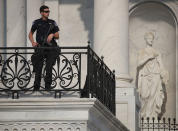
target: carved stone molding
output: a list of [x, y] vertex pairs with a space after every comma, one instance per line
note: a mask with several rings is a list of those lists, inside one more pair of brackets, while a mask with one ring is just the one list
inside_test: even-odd
[[40, 122], [36, 122], [20, 123], [16, 122], [18, 123], [4, 123], [6, 124], [2, 123], [0, 125], [0, 130], [3, 131], [81, 131], [86, 130], [87, 124], [88, 123], [82, 122], [78, 122], [74, 121], [76, 122], [69, 121], [71, 122], [65, 121], [63, 122], [57, 122], [52, 123], [46, 122], [47, 123], [43, 122], [44, 123]]

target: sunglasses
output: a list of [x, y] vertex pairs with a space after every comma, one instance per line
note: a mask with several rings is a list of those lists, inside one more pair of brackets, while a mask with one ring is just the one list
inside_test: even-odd
[[49, 13], [50, 13], [50, 11], [44, 11], [42, 12]]

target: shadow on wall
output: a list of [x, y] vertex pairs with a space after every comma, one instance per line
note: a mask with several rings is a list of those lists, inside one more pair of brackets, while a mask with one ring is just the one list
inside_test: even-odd
[[80, 11], [80, 15], [83, 21], [85, 26], [85, 31], [86, 29], [89, 33], [88, 34], [88, 40], [92, 41], [90, 42], [93, 43], [94, 26], [94, 0], [83, 0], [81, 5], [79, 9], [78, 10]]
[[[78, 10], [80, 13], [81, 20], [83, 21], [85, 29], [88, 33], [88, 40], [92, 41], [90, 42], [93, 43], [94, 25], [94, 0], [59, 0], [59, 3], [66, 4], [80, 4], [80, 8], [79, 6]], [[92, 44], [91, 46], [93, 46]]]

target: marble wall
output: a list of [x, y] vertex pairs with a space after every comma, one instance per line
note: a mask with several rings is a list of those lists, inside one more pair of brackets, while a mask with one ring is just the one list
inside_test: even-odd
[[4, 46], [5, 43], [3, 42], [5, 42], [4, 39], [5, 38], [4, 33], [4, 26], [5, 24], [4, 13], [5, 15], [4, 10], [4, 4], [5, 4], [3, 0], [0, 0], [0, 46]]
[[[27, 39], [26, 43], [27, 47], [31, 47], [32, 46], [30, 40], [28, 39], [28, 35], [30, 31], [32, 24], [32, 22], [36, 19], [40, 18], [40, 14], [39, 10], [40, 6], [44, 3], [44, 0], [27, 0], [26, 3], [26, 41]], [[36, 39], [35, 35], [34, 34], [34, 39]]]
[[130, 73], [131, 75], [134, 79], [133, 83], [137, 84], [136, 83], [137, 65], [138, 55], [138, 51], [146, 47], [146, 44], [144, 40], [144, 34], [149, 31], [154, 32], [156, 37], [154, 42], [153, 47], [154, 48], [159, 51], [162, 55], [163, 64], [168, 71], [169, 73], [169, 82], [168, 87], [166, 90], [165, 99], [163, 107], [163, 112], [165, 117], [175, 117], [176, 113], [176, 24], [172, 15], [169, 10], [165, 7], [157, 3], [147, 3], [139, 6], [134, 10], [131, 11], [129, 29], [130, 29], [129, 34], [129, 40], [130, 60], [129, 58], [130, 66]]
[[23, 0], [19, 0], [14, 3], [14, 1], [10, 0], [6, 0], [6, 9], [7, 23], [6, 31], [7, 41], [7, 45], [8, 47], [19, 46], [25, 46], [26, 44], [26, 34], [25, 36], [26, 30], [25, 31], [26, 24], [26, 20], [25, 22], [26, 16], [26, 12], [25, 1]]
[[[94, 0], [59, 0], [59, 22], [60, 34], [59, 45], [64, 46], [86, 46], [88, 45], [87, 41], [89, 40], [91, 41], [91, 45], [92, 47], [93, 39], [93, 24], [94, 14], [93, 16], [94, 10]], [[81, 59], [82, 59], [81, 70], [81, 87], [83, 87], [85, 83], [87, 67], [87, 57], [83, 55]]]
[[87, 42], [88, 40], [93, 41], [93, 0], [59, 0], [59, 18], [60, 36], [61, 36], [60, 41], [60, 45], [69, 46], [87, 46]]

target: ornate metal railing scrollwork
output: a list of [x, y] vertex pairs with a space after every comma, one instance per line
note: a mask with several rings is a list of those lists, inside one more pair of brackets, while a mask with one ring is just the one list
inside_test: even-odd
[[[5, 94], [6, 91], [7, 95], [10, 92], [29, 91], [33, 91], [33, 84], [34, 78], [32, 78], [33, 70], [33, 68], [31, 60], [31, 56], [34, 52], [35, 48], [31, 47], [0, 47], [0, 92]], [[80, 91], [81, 89], [80, 79], [81, 65], [81, 55], [86, 55], [87, 53], [87, 48], [85, 47], [76, 48], [70, 47], [60, 47], [62, 48], [57, 48], [62, 51], [57, 58], [56, 63], [53, 67], [52, 72], [52, 79], [51, 92], [52, 90], [59, 91], [65, 91], [69, 90], [74, 91]], [[42, 79], [45, 78], [46, 71], [45, 70], [45, 60], [42, 73]], [[45, 90], [44, 85], [41, 85], [40, 90], [41, 91]], [[37, 48], [40, 49], [44, 49], [47, 47], [40, 47], [42, 48]], [[80, 52], [79, 49], [85, 51]]]
[[[29, 64], [24, 57], [17, 52], [14, 54], [13, 54], [6, 60], [4, 62], [1, 73], [1, 80], [3, 84], [6, 88], [10, 90], [11, 89], [15, 86], [15, 80], [17, 80], [16, 83], [18, 88], [22, 90], [29, 84], [31, 77], [30, 65]], [[3, 91], [3, 89], [1, 86], [0, 89], [2, 89]]]

